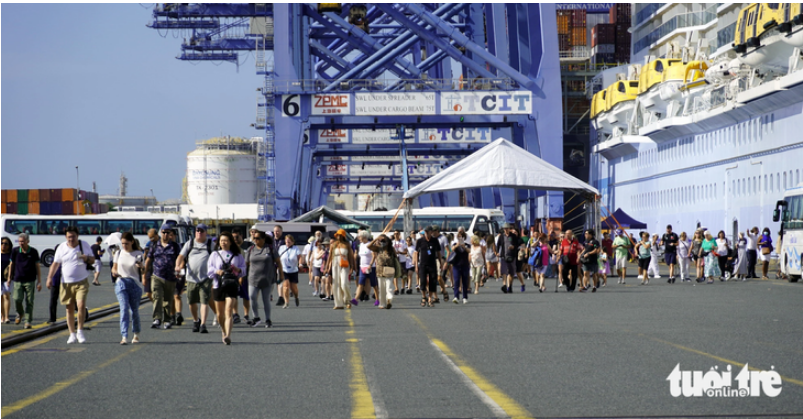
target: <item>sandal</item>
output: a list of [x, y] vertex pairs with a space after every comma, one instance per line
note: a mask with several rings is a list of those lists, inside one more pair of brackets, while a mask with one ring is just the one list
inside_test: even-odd
[[429, 301], [428, 303], [428, 307], [434, 307], [434, 305], [432, 301]]
[[421, 303], [421, 307], [426, 307], [427, 302], [426, 298], [422, 298]]

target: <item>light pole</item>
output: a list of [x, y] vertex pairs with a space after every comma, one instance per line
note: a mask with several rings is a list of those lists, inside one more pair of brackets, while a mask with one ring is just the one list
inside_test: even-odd
[[153, 191], [153, 189], [150, 189], [152, 200], [152, 205], [157, 205], [155, 204], [156, 200], [155, 202], [155, 197]]
[[79, 166], [75, 166], [76, 171], [77, 187], [76, 194], [78, 194], [78, 192], [80, 189], [80, 183], [79, 170]]

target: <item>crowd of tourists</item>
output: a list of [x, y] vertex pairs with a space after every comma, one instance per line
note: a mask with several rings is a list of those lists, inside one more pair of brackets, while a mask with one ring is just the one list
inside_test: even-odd
[[[209, 312], [214, 316], [210, 327], [219, 326], [223, 344], [231, 345], [233, 325], [245, 322], [248, 327], [272, 328], [271, 305], [284, 308], [300, 306], [299, 272], [308, 271], [312, 297], [331, 302], [334, 310], [351, 309], [363, 304], [380, 309], [391, 309], [397, 296], [419, 294], [421, 307], [433, 307], [440, 303], [468, 304], [470, 295], [480, 294], [489, 280], [500, 281], [502, 293], [525, 292], [529, 279], [540, 293], [546, 291], [546, 278], [557, 278], [555, 292], [561, 287], [567, 292], [595, 292], [608, 284], [608, 276], [616, 275], [618, 284], [626, 284], [628, 266], [637, 262], [640, 285], [659, 278], [659, 258], [669, 268], [668, 283], [683, 282], [697, 283], [758, 278], [756, 270], [760, 263], [762, 278], [767, 279], [770, 255], [774, 248], [769, 229], [752, 228], [731, 242], [722, 230], [715, 235], [704, 228], [676, 234], [670, 224], [661, 236], [640, 232], [637, 237], [620, 229], [600, 237], [590, 228], [578, 239], [572, 230], [543, 234], [534, 227], [521, 233], [513, 224], [505, 224], [502, 232], [494, 236], [480, 232], [470, 235], [461, 226], [456, 233], [443, 234], [438, 226], [427, 226], [419, 231], [372, 235], [368, 230], [359, 230], [354, 241], [341, 229], [330, 238], [316, 232], [303, 247], [278, 225], [268, 232], [252, 227], [247, 240], [238, 233], [223, 232], [214, 240], [208, 236], [205, 224], [196, 225], [194, 238], [180, 247], [171, 224], [163, 224], [160, 230], [148, 231], [149, 240], [143, 247], [130, 232], [123, 233], [118, 247], [114, 245], [111, 271], [120, 308], [120, 344], [137, 343], [143, 330], [139, 307], [144, 293], [153, 302], [151, 329], [169, 329], [183, 324], [183, 299], [185, 294], [194, 333], [208, 334]], [[49, 324], [55, 322], [57, 303], [65, 305], [70, 344], [86, 342], [84, 328], [90, 271], [96, 271], [93, 283], [98, 284], [99, 248], [79, 239], [76, 227], [66, 228], [66, 241], [58, 246], [44, 283], [51, 293]], [[9, 323], [12, 299], [17, 313], [15, 323], [32, 328], [34, 295], [43, 288], [38, 251], [29, 245], [27, 234], [19, 234], [16, 248], [7, 237], [2, 239], [2, 322]]]

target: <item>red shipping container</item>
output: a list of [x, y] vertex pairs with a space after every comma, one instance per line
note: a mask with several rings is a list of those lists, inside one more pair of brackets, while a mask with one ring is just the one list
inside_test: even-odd
[[625, 23], [629, 25], [631, 22], [631, 4], [627, 3], [616, 3], [609, 11], [609, 17], [610, 23]]
[[61, 202], [62, 200], [62, 189], [50, 189], [50, 201], [53, 202]]
[[60, 215], [75, 215], [75, 201], [66, 201], [62, 202], [62, 210]]
[[586, 27], [586, 9], [573, 9], [572, 12], [571, 27]]
[[50, 189], [39, 189], [38, 191], [39, 197], [39, 201], [42, 202], [47, 202], [51, 201]]
[[7, 213], [7, 208], [8, 204], [4, 202], [0, 205], [0, 213], [5, 214]]
[[591, 46], [593, 47], [597, 45], [604, 44], [615, 44], [615, 26], [611, 24], [599, 24], [592, 27], [592, 35]]
[[[2, 202], [4, 204], [7, 203], [7, 190], [2, 190], [0, 193], [1, 193], [1, 197], [0, 202]], [[5, 208], [3, 204], [3, 210], [5, 211]]]

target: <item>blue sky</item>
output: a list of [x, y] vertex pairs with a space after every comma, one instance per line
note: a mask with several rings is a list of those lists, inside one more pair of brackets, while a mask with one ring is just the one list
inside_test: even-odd
[[2, 189], [70, 188], [76, 185], [76, 166], [80, 167], [80, 187], [89, 191], [94, 180], [101, 194], [117, 194], [120, 171], [128, 177], [128, 195], [150, 195], [150, 188], [159, 200], [181, 197], [181, 181], [186, 171], [186, 154], [194, 149], [196, 141], [222, 134], [247, 137], [261, 135], [249, 125], [255, 120], [256, 89], [263, 79], [256, 75], [252, 55], [237, 71], [234, 64], [193, 63], [176, 60], [182, 40], [168, 33], [166, 38], [145, 26], [151, 20], [152, 9], [136, 4], [3, 4], [1, 11], [0, 69], [1, 73], [0, 169]]

